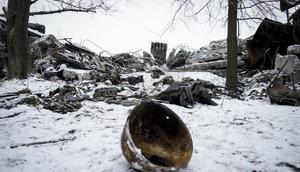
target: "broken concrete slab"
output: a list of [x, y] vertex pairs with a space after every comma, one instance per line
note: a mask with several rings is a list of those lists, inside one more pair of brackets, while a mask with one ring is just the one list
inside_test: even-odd
[[78, 69], [66, 68], [62, 70], [62, 74], [65, 80], [89, 80], [93, 79], [92, 72], [92, 70], [84, 70]]
[[186, 61], [189, 57], [189, 53], [183, 49], [178, 49], [180, 50], [173, 49], [169, 56], [167, 60], [167, 66], [169, 69], [173, 69], [177, 67], [180, 67], [185, 65]]
[[282, 70], [282, 73], [288, 75], [290, 75], [296, 71], [294, 70], [298, 68], [298, 66], [296, 65], [300, 64], [300, 62], [299, 58], [295, 55], [288, 55], [282, 56], [278, 54], [277, 53], [275, 60], [275, 67], [274, 69], [278, 70]]
[[[200, 63], [191, 65], [187, 65], [182, 67], [176, 68], [177, 71], [201, 71], [213, 69], [222, 69], [227, 68], [227, 60], [217, 60], [219, 61], [214, 61], [210, 62]], [[244, 66], [246, 63], [242, 60], [238, 59], [237, 62], [237, 66]]]
[[151, 53], [155, 59], [155, 61], [160, 65], [164, 65], [162, 64], [166, 63], [166, 57], [167, 49], [167, 45], [166, 43], [152, 42], [151, 45]]

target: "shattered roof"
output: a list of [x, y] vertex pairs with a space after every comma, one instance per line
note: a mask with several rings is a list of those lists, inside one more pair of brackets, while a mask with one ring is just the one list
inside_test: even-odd
[[299, 4], [300, 4], [300, 0], [280, 0], [280, 7], [281, 11], [285, 11]]

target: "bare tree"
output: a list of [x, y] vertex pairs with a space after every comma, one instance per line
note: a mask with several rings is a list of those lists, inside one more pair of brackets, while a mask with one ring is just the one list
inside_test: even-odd
[[28, 70], [29, 63], [28, 56], [29, 45], [28, 44], [28, 36], [27, 32], [29, 16], [30, 0], [25, 0], [21, 1], [15, 0], [9, 0], [8, 5], [8, 10], [7, 17], [8, 25], [7, 40], [8, 42], [7, 46], [8, 52], [8, 68], [9, 76], [13, 77], [22, 78], [26, 78]]
[[228, 0], [228, 18], [227, 45], [227, 65], [226, 84], [226, 88], [230, 89], [231, 90], [235, 90], [237, 87], [237, 80], [238, 82], [237, 73], [237, 7], [238, 3], [237, 0]]
[[229, 1], [221, 0], [203, 0], [199, 1], [193, 0], [173, 0], [173, 3], [177, 5], [177, 9], [172, 20], [172, 24], [174, 24], [177, 18], [182, 17], [185, 19], [196, 18], [201, 15], [201, 16], [205, 15], [208, 17], [208, 21], [219, 22], [223, 22], [228, 24], [227, 31], [227, 66], [226, 87], [230, 90], [236, 90], [238, 81], [237, 72], [237, 31], [237, 27], [240, 20], [246, 23], [250, 28], [253, 23], [256, 24], [260, 22], [265, 18], [271, 18], [277, 20], [276, 14], [280, 11], [279, 4], [279, 0], [227, 0]]
[[8, 28], [7, 36], [8, 38], [7, 48], [8, 50], [8, 73], [9, 77], [14, 78], [18, 78], [22, 79], [26, 78], [32, 64], [32, 59], [30, 59], [28, 52], [29, 52], [28, 33], [27, 31], [28, 29], [29, 16], [39, 15], [43, 15], [59, 13], [68, 12], [88, 12], [95, 13], [99, 9], [106, 12], [111, 11], [113, 7], [117, 1], [101, 0], [48, 0], [44, 1], [38, 0], [8, 0], [7, 6], [8, 8], [3, 7], [4, 14], [0, 15], [7, 18]]

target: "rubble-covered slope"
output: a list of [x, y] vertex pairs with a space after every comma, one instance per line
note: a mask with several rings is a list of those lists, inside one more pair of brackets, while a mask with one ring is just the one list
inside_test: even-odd
[[[134, 106], [129, 107], [86, 100], [82, 102], [82, 107], [77, 111], [64, 114], [55, 113], [40, 106], [18, 105], [9, 109], [0, 109], [0, 171], [109, 171], [132, 171], [122, 154], [120, 144], [120, 138], [128, 113]], [[197, 103], [194, 108], [190, 109], [175, 105], [164, 104], [177, 113], [187, 126], [192, 136], [194, 147], [193, 156], [187, 168], [180, 170], [190, 172], [209, 171], [299, 171], [300, 165], [300, 107], [271, 105], [266, 97], [259, 100], [247, 99], [243, 101], [222, 96], [222, 99], [214, 99], [219, 106], [210, 106]], [[62, 81], [48, 81], [41, 79], [32, 78], [20, 81], [14, 80], [1, 83], [0, 92], [5, 93], [25, 88], [29, 88], [34, 93], [46, 93], [55, 89], [62, 85]], [[166, 75], [172, 75], [177, 81], [184, 77], [201, 78], [220, 86], [224, 85], [224, 78], [208, 73], [197, 72], [171, 73], [167, 72]], [[152, 79], [149, 73], [133, 73], [134, 76], [143, 75], [145, 81], [135, 86], [148, 91], [155, 87], [151, 84], [160, 79]]]

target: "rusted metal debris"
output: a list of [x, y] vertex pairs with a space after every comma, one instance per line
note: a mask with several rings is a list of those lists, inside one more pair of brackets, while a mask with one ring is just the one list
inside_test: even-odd
[[125, 158], [134, 169], [144, 171], [166, 171], [164, 172], [178, 171], [179, 169], [187, 166], [192, 156], [193, 150], [193, 145], [191, 136], [183, 121], [179, 118], [177, 114], [164, 105], [150, 101], [144, 101], [137, 105], [136, 105], [129, 115], [122, 133], [121, 144], [122, 151]]

